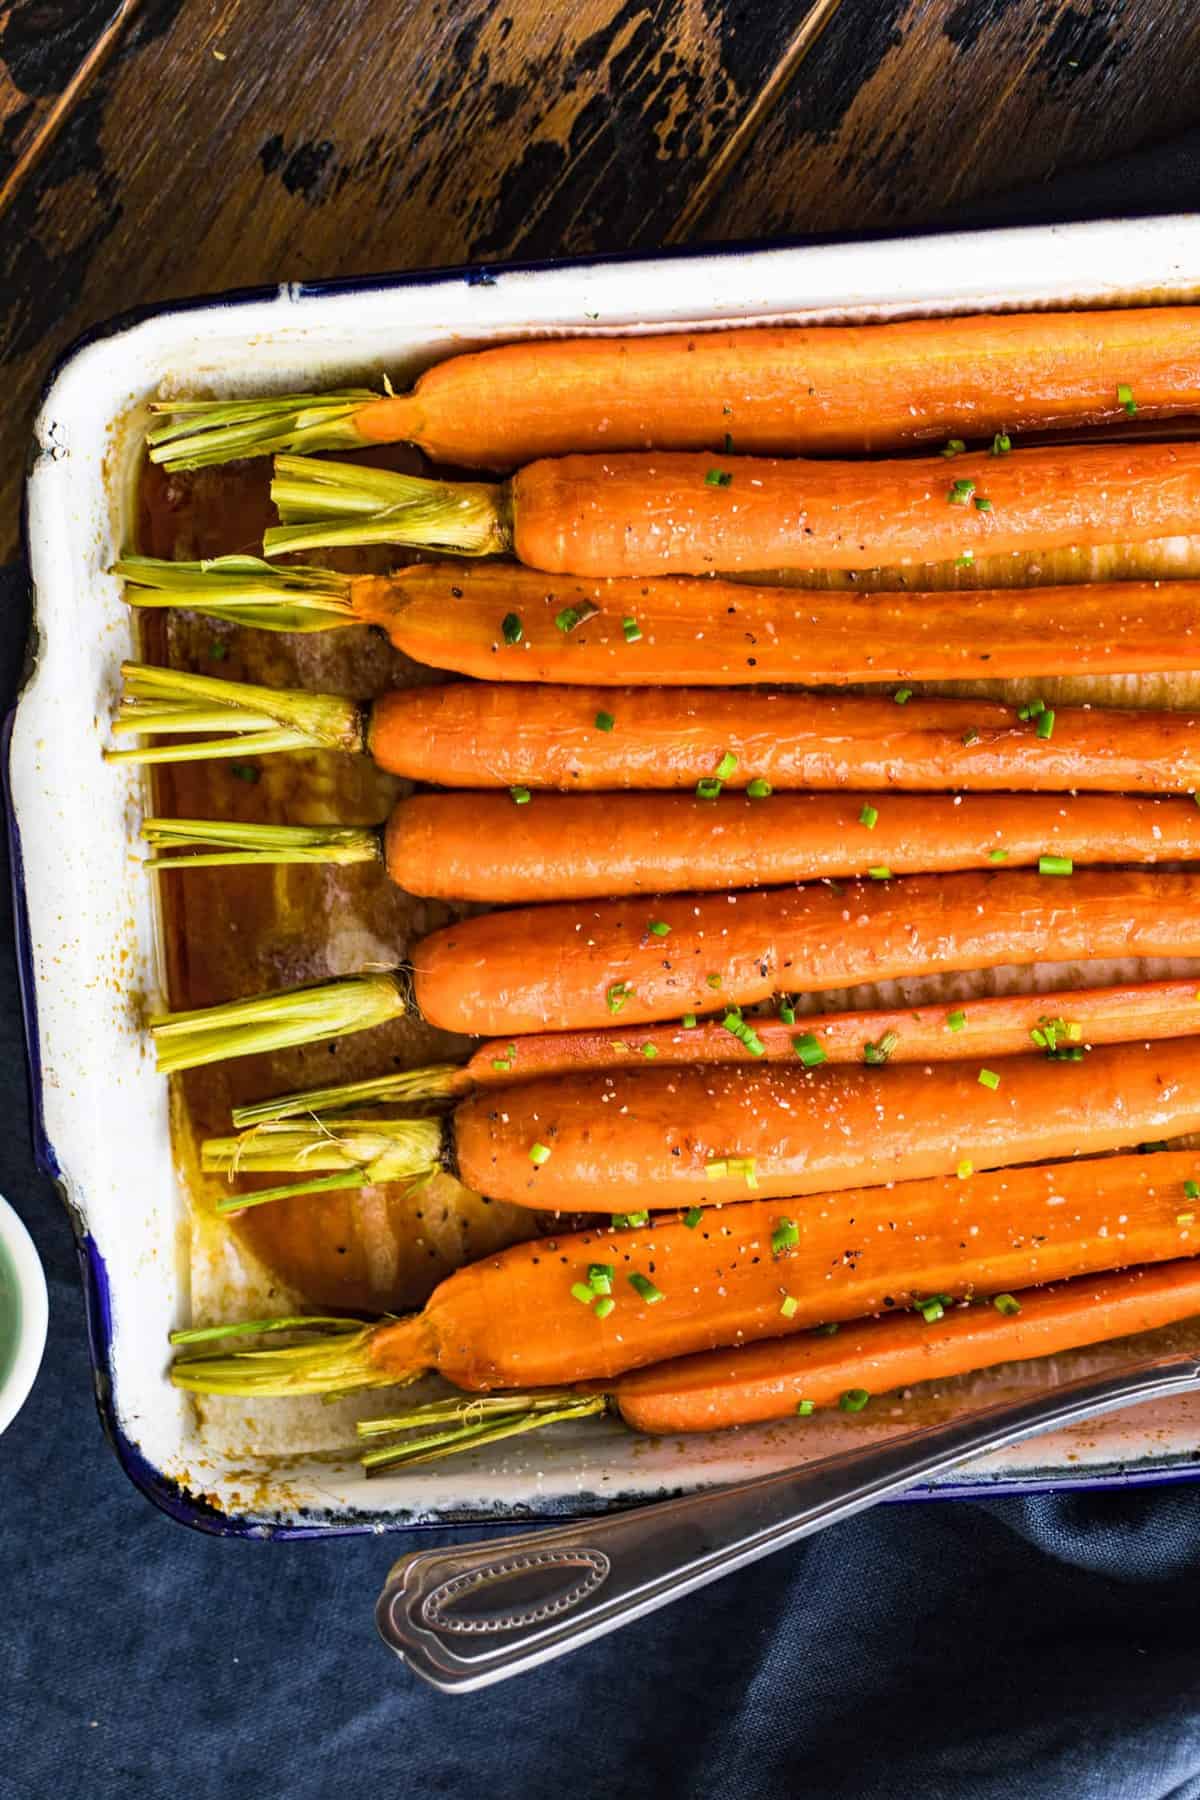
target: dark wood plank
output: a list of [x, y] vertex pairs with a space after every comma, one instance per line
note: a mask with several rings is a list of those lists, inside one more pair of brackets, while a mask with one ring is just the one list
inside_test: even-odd
[[8, 212], [0, 245], [0, 356], [8, 391], [0, 496], [0, 553], [11, 547], [24, 442], [37, 389], [56, 350], [87, 325], [138, 302], [246, 284], [484, 258], [653, 245], [664, 237], [701, 174], [736, 133], [781, 62], [786, 68], [814, 0], [781, 0], [766, 9], [741, 0], [586, 0], [569, 9], [492, 0], [328, 0], [318, 7], [267, 7], [253, 0], [142, 0], [114, 59], [92, 84]]
[[1200, 9], [1167, 0], [894, 0], [841, 7], [739, 167], [706, 207], [689, 209], [688, 227], [706, 237], [867, 229], [929, 219], [944, 209], [1008, 188], [1039, 182], [1072, 165], [1111, 156], [1194, 123], [1200, 114]]
[[29, 176], [39, 157], [69, 117], [83, 92], [116, 48], [139, 0], [17, 0], [0, 10], [0, 212], [4, 209], [13, 191]]

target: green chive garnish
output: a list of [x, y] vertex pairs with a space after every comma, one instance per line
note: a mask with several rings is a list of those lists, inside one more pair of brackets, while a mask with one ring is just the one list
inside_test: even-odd
[[595, 1292], [586, 1283], [578, 1282], [572, 1285], [570, 1289], [571, 1296], [583, 1305], [591, 1307], [596, 1297]]
[[1004, 1293], [994, 1297], [993, 1306], [1002, 1316], [1010, 1317], [1018, 1315], [1021, 1310], [1020, 1304], [1012, 1294]]
[[229, 767], [230, 773], [234, 778], [251, 785], [258, 783], [261, 777], [261, 770], [255, 764], [230, 762]]
[[1132, 389], [1128, 384], [1122, 383], [1117, 386], [1117, 400], [1126, 414], [1131, 417], [1135, 416], [1137, 412], [1137, 405], [1133, 395]]
[[799, 1300], [791, 1295], [785, 1295], [779, 1307], [780, 1314], [785, 1318], [790, 1319], [794, 1317], [799, 1308]]
[[976, 485], [974, 481], [969, 479], [958, 479], [953, 482], [948, 494], [948, 503], [964, 506], [968, 504], [974, 494]]
[[1040, 716], [1037, 725], [1036, 734], [1039, 739], [1047, 740], [1052, 737], [1055, 723], [1055, 712], [1050, 709], [1045, 709]]
[[772, 1233], [771, 1242], [772, 1254], [777, 1257], [795, 1246], [799, 1241], [799, 1231], [795, 1222], [789, 1218], [783, 1218]]
[[916, 1307], [926, 1324], [932, 1324], [942, 1319], [945, 1315], [945, 1309], [940, 1297], [935, 1296], [923, 1302], [917, 1302]]
[[562, 609], [556, 614], [555, 623], [558, 629], [565, 634], [569, 634], [581, 624], [598, 613], [600, 609], [593, 602], [581, 601], [578, 605]]
[[983, 496], [975, 496], [973, 502], [975, 509], [980, 512], [987, 513], [993, 510], [993, 504], [990, 498]]
[[687, 1229], [695, 1229], [701, 1221], [703, 1216], [703, 1210], [698, 1206], [692, 1206], [685, 1214], [682, 1222]]
[[837, 1321], [821, 1324], [814, 1328], [814, 1335], [819, 1335], [830, 1336], [835, 1335], [840, 1331], [840, 1326]]
[[642, 1054], [644, 1058], [652, 1060], [656, 1058], [659, 1053], [657, 1047], [652, 1043], [648, 1042], [643, 1044], [642, 1049]]
[[971, 548], [966, 548], [955, 558], [955, 566], [961, 568], [973, 565], [974, 559], [974, 552]]
[[724, 450], [726, 454], [732, 454], [734, 448], [732, 434], [727, 431], [724, 435]]
[[722, 984], [722, 978], [720, 974], [715, 972], [706, 975], [706, 984], [713, 989], [718, 989]]
[[812, 1400], [806, 1399], [802, 1399], [797, 1402], [796, 1411], [798, 1417], [806, 1417], [811, 1416], [815, 1409], [815, 1404]]
[[530, 1161], [536, 1166], [543, 1166], [551, 1156], [551, 1149], [543, 1143], [536, 1141], [531, 1146], [528, 1153]]
[[637, 1229], [646, 1226], [649, 1221], [649, 1213], [644, 1211], [621, 1214], [612, 1214], [612, 1222], [614, 1229]]
[[507, 644], [514, 645], [520, 643], [523, 637], [523, 625], [520, 617], [516, 613], [510, 612], [504, 616], [501, 626], [502, 637]]
[[796, 1015], [794, 1006], [790, 1003], [785, 1001], [780, 1003], [779, 1016], [779, 1021], [789, 1026], [795, 1023]]
[[965, 452], [966, 446], [963, 440], [956, 438], [950, 438], [939, 454], [946, 458], [952, 458], [957, 455]]
[[510, 795], [514, 803], [519, 806], [529, 803], [531, 799], [531, 791], [525, 786], [515, 786], [510, 788]]
[[212, 660], [223, 661], [228, 658], [228, 646], [220, 640], [214, 640], [209, 647], [209, 655]]
[[703, 778], [697, 782], [695, 791], [698, 798], [707, 801], [714, 801], [719, 798], [722, 788], [722, 782], [714, 778]]
[[867, 874], [872, 880], [883, 881], [892, 879], [892, 871], [887, 865], [876, 865], [868, 868]]
[[705, 478], [706, 485], [717, 487], [727, 487], [731, 485], [733, 473], [716, 468], [712, 468], [707, 471]]
[[1200, 1199], [1200, 1183], [1193, 1179], [1184, 1181], [1184, 1190], [1185, 1196], [1189, 1199]]
[[974, 1164], [968, 1159], [963, 1159], [958, 1164], [955, 1171], [958, 1179], [965, 1180], [969, 1178], [974, 1172]]
[[652, 935], [660, 938], [669, 935], [672, 929], [669, 923], [661, 920], [654, 920], [648, 923], [648, 932]]
[[1009, 853], [1003, 849], [993, 849], [989, 854], [989, 860], [997, 863], [1006, 861]]
[[697, 1025], [697, 1015], [694, 1013], [686, 1013], [682, 1019], [682, 1027], [685, 1029], [695, 1029]]
[[738, 765], [738, 759], [735, 754], [727, 750], [722, 756], [715, 771], [715, 778], [720, 781], [725, 781], [734, 773]]
[[995, 1091], [1000, 1085], [1000, 1075], [993, 1071], [985, 1068], [979, 1071], [978, 1082], [990, 1090]]
[[615, 982], [608, 987], [605, 998], [607, 1008], [611, 1014], [615, 1015], [619, 1013], [627, 1001], [635, 991], [629, 982]]
[[998, 433], [994, 435], [990, 453], [995, 456], [1011, 453], [1012, 445], [1011, 437], [1006, 433]]
[[884, 1032], [878, 1041], [867, 1041], [864, 1046], [864, 1060], [866, 1064], [876, 1066], [886, 1064], [899, 1041], [899, 1035], [893, 1031]]
[[1189, 1212], [1181, 1212], [1176, 1215], [1176, 1224], [1181, 1227], [1191, 1225], [1195, 1220], [1195, 1212], [1187, 1211]]
[[945, 1028], [955, 1033], [961, 1031], [966, 1027], [966, 1013], [961, 1010], [957, 1010], [947, 1015], [945, 1022]]
[[894, 703], [901, 706], [906, 705], [911, 698], [914, 690], [910, 687], [901, 687], [895, 691], [893, 697]]
[[641, 641], [643, 636], [641, 629], [636, 620], [631, 617], [625, 617], [622, 623], [623, 634], [626, 642], [633, 643]]
[[962, 734], [961, 741], [963, 745], [968, 747], [979, 741], [980, 733], [976, 728], [970, 727]]
[[869, 830], [874, 829], [878, 819], [878, 810], [867, 802], [862, 808], [859, 815], [859, 822]]
[[587, 1281], [592, 1292], [598, 1294], [606, 1294], [610, 1293], [615, 1272], [614, 1265], [603, 1263], [593, 1263], [589, 1265]]
[[616, 1301], [609, 1295], [604, 1295], [597, 1298], [593, 1309], [595, 1317], [599, 1319], [607, 1318], [615, 1310]]
[[746, 790], [747, 796], [752, 799], [762, 799], [770, 796], [773, 790], [770, 782], [762, 778], [754, 778], [748, 784]]
[[628, 1280], [639, 1296], [647, 1304], [655, 1304], [665, 1298], [663, 1292], [647, 1277], [635, 1271], [628, 1275]]
[[806, 1068], [812, 1068], [824, 1063], [828, 1059], [825, 1050], [812, 1032], [807, 1032], [792, 1039], [793, 1049]]
[[849, 1413], [858, 1413], [865, 1409], [869, 1402], [871, 1396], [867, 1390], [860, 1388], [855, 1388], [843, 1392], [839, 1399], [839, 1408], [843, 1411]]
[[1038, 868], [1039, 874], [1047, 876], [1070, 876], [1073, 872], [1073, 860], [1068, 857], [1052, 855], [1043, 855], [1039, 857]]
[[601, 710], [596, 713], [594, 722], [597, 729], [603, 732], [612, 732], [615, 725], [615, 718], [611, 713]]

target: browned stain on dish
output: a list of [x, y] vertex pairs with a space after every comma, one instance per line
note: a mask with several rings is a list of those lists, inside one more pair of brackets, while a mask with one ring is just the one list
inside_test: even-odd
[[[462, 910], [408, 896], [375, 867], [327, 868], [304, 866], [198, 870], [159, 877], [167, 987], [173, 1009], [201, 1007], [261, 991], [402, 962], [413, 941]], [[338, 1191], [249, 1210], [231, 1224], [253, 1253], [314, 1304], [377, 1311], [418, 1307], [447, 1272], [536, 1229], [526, 1210], [485, 1200], [444, 1175], [418, 1187]], [[441, 681], [440, 673], [415, 665], [367, 627], [311, 636], [260, 632], [175, 611], [142, 614], [145, 658], [225, 679], [336, 692], [367, 699], [394, 686]], [[183, 763], [153, 771], [153, 806], [157, 815], [262, 822], [371, 824], [382, 821], [405, 784], [380, 774], [367, 757], [317, 753]], [[178, 1080], [177, 1163], [195, 1171], [198, 1139], [229, 1131], [232, 1105], [298, 1088], [366, 1077], [454, 1057], [466, 1050], [467, 1040], [433, 1029], [414, 1015], [348, 1038], [189, 1072]], [[270, 521], [265, 460], [239, 466], [171, 476], [147, 466], [140, 490], [138, 548], [144, 553], [185, 560], [260, 549], [262, 528]], [[212, 1222], [214, 1201], [229, 1190], [222, 1179], [188, 1174], [191, 1201]], [[337, 566], [387, 568], [395, 558], [385, 551], [324, 559]], [[398, 466], [406, 452], [385, 458]]]

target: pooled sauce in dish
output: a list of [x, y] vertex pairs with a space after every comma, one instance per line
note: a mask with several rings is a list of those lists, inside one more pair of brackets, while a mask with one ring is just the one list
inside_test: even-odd
[[[412, 898], [390, 882], [380, 867], [265, 866], [166, 873], [158, 878], [169, 1005], [187, 1009], [401, 961], [417, 937], [470, 909]], [[524, 1209], [487, 1201], [442, 1174], [410, 1191], [396, 1185], [299, 1197], [249, 1210], [218, 1227], [235, 1230], [258, 1257], [315, 1305], [378, 1311], [418, 1307], [447, 1271], [540, 1228]], [[369, 1077], [454, 1057], [467, 1043], [412, 1016], [346, 1038], [194, 1070], [177, 1077], [173, 1113], [177, 1157], [200, 1221], [217, 1229], [213, 1203], [227, 1189], [224, 1177], [199, 1173], [199, 1140], [229, 1131], [231, 1106], [301, 1088]], [[307, 636], [245, 629], [173, 609], [140, 614], [144, 659], [225, 679], [372, 697], [392, 687], [444, 679], [393, 650], [381, 633], [364, 627]], [[301, 824], [381, 822], [405, 785], [378, 772], [367, 757], [315, 752], [190, 762], [153, 769], [153, 809], [158, 816]], [[143, 554], [185, 560], [260, 550], [262, 529], [273, 518], [267, 497], [268, 461], [173, 476], [147, 464], [140, 491], [137, 547]], [[349, 569], [389, 568], [397, 557], [386, 550], [303, 558]], [[280, 1177], [240, 1177], [238, 1187], [272, 1186]], [[402, 467], [405, 452], [369, 458]]]

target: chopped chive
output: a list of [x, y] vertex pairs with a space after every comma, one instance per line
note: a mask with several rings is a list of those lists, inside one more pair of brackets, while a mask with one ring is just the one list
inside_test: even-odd
[[643, 1044], [641, 1052], [644, 1058], [652, 1060], [656, 1058], [659, 1053], [657, 1047], [652, 1043], [648, 1042]]
[[728, 1159], [713, 1159], [705, 1164], [705, 1173], [708, 1178], [719, 1179], [726, 1177], [728, 1173]]
[[1045, 709], [1039, 718], [1036, 730], [1036, 734], [1039, 739], [1047, 740], [1051, 738], [1053, 734], [1056, 714], [1052, 709]]
[[777, 1258], [788, 1250], [795, 1247], [799, 1240], [799, 1231], [795, 1221], [789, 1218], [783, 1218], [772, 1232], [771, 1241], [772, 1254]]
[[706, 975], [706, 984], [713, 989], [718, 989], [722, 984], [722, 976], [718, 973], [714, 972]]
[[732, 473], [718, 468], [711, 468], [706, 472], [705, 481], [707, 485], [715, 487], [729, 487], [732, 482]]
[[966, 446], [964, 441], [958, 438], [950, 438], [939, 454], [946, 458], [952, 458], [957, 455], [965, 452]]
[[792, 1044], [794, 1051], [806, 1068], [816, 1067], [827, 1061], [826, 1051], [812, 1032], [807, 1032], [792, 1038]]
[[694, 1013], [686, 1013], [682, 1019], [682, 1027], [685, 1029], [695, 1029], [697, 1025], [697, 1015]]
[[603, 1263], [593, 1263], [589, 1265], [587, 1281], [592, 1291], [597, 1294], [610, 1294], [615, 1272], [614, 1265]]
[[257, 765], [248, 763], [240, 763], [230, 762], [229, 767], [230, 773], [234, 778], [251, 785], [257, 784], [261, 777], [261, 771]]
[[1045, 854], [1039, 857], [1038, 868], [1039, 874], [1046, 876], [1070, 876], [1073, 872], [1073, 860], [1068, 857]]
[[609, 734], [613, 731], [615, 724], [615, 718], [611, 713], [601, 710], [596, 713], [594, 722], [596, 729]]
[[725, 1159], [724, 1170], [729, 1177], [742, 1176], [748, 1189], [756, 1189], [758, 1185], [756, 1170], [756, 1159], [753, 1155], [746, 1157], [730, 1157]]
[[616, 1303], [614, 1298], [609, 1295], [602, 1295], [597, 1298], [593, 1310], [595, 1318], [603, 1319], [609, 1316], [615, 1308]]
[[498, 1072], [507, 1072], [513, 1067], [513, 1063], [512, 1059], [504, 1058], [506, 1059], [492, 1059], [492, 1069]]
[[695, 791], [698, 798], [708, 801], [714, 801], [719, 798], [722, 788], [722, 784], [720, 780], [713, 778], [703, 778], [697, 782]]
[[649, 934], [661, 938], [670, 934], [672, 928], [669, 923], [661, 920], [651, 920], [647, 927]]
[[955, 559], [955, 566], [960, 568], [972, 566], [974, 562], [974, 549], [966, 548]]
[[228, 658], [228, 646], [220, 640], [214, 640], [209, 647], [209, 655], [212, 660], [223, 661]]
[[724, 450], [726, 454], [732, 454], [734, 449], [732, 434], [727, 431], [724, 435]]
[[1184, 1181], [1184, 1189], [1185, 1197], [1189, 1199], [1200, 1199], [1200, 1182], [1193, 1179]]
[[686, 1228], [693, 1230], [698, 1226], [703, 1216], [703, 1209], [698, 1206], [692, 1206], [685, 1214], [682, 1222]]
[[569, 634], [581, 624], [598, 613], [600, 609], [593, 602], [581, 601], [578, 605], [562, 609], [556, 614], [555, 621], [556, 627], [565, 634]]
[[627, 1278], [630, 1284], [645, 1303], [651, 1305], [663, 1300], [665, 1296], [661, 1290], [647, 1277], [635, 1271], [630, 1273]]
[[990, 1090], [995, 1091], [1000, 1085], [1000, 1074], [986, 1068], [979, 1070], [978, 1082]]
[[910, 687], [901, 687], [895, 691], [893, 697], [894, 703], [901, 706], [906, 705], [911, 698], [914, 690]]
[[871, 1396], [867, 1390], [859, 1388], [844, 1391], [839, 1399], [839, 1408], [843, 1411], [849, 1413], [858, 1413], [865, 1409], [869, 1402]]
[[1124, 383], [1119, 383], [1116, 390], [1118, 402], [1126, 414], [1131, 417], [1135, 416], [1138, 410], [1131, 386]]
[[968, 747], [980, 740], [980, 732], [975, 727], [970, 727], [961, 735], [961, 741], [964, 746]]
[[1012, 443], [1010, 435], [1006, 433], [998, 433], [994, 435], [990, 453], [995, 456], [1007, 454], [1012, 450]]
[[615, 1015], [620, 1012], [628, 999], [632, 997], [634, 990], [631, 984], [627, 982], [615, 982], [608, 987], [605, 997], [607, 1008], [611, 1014]]
[[975, 491], [976, 483], [970, 479], [958, 479], [953, 482], [948, 494], [948, 500], [950, 504], [965, 506], [969, 503]]
[[957, 1010], [947, 1015], [945, 1022], [945, 1028], [953, 1032], [958, 1032], [964, 1029], [966, 1025], [966, 1016], [965, 1011]]
[[980, 512], [987, 513], [993, 511], [993, 504], [990, 498], [983, 496], [975, 496], [973, 502], [975, 509]]
[[807, 1417], [811, 1416], [815, 1409], [815, 1403], [809, 1399], [802, 1399], [797, 1402], [796, 1411], [797, 1416], [802, 1417]]
[[1037, 718], [1046, 711], [1046, 704], [1041, 698], [1036, 698], [1018, 708], [1017, 714], [1018, 720], [1025, 721]]
[[1021, 1305], [1011, 1293], [1004, 1293], [993, 1297], [993, 1306], [1002, 1316], [1011, 1317], [1018, 1315], [1021, 1311]]
[[935, 1296], [923, 1302], [917, 1303], [917, 1308], [926, 1324], [932, 1324], [945, 1317], [945, 1309], [940, 1297]]
[[838, 1322], [833, 1321], [819, 1325], [814, 1328], [814, 1335], [832, 1336], [837, 1334], [841, 1328]]
[[878, 810], [869, 803], [864, 803], [859, 815], [859, 822], [869, 830], [874, 829], [878, 819]]
[[868, 868], [867, 874], [872, 880], [883, 881], [889, 880], [893, 877], [890, 867], [883, 865], [876, 865]]
[[779, 1312], [785, 1318], [790, 1319], [794, 1317], [799, 1308], [799, 1300], [791, 1295], [785, 1295], [779, 1307]]
[[625, 617], [622, 623], [623, 634], [626, 642], [635, 643], [642, 640], [643, 634], [637, 620], [631, 617]]
[[597, 1295], [592, 1288], [583, 1282], [577, 1282], [571, 1286], [570, 1293], [573, 1298], [585, 1306], [591, 1307]]
[[536, 1140], [531, 1146], [528, 1153], [530, 1161], [536, 1166], [543, 1166], [551, 1156], [551, 1148]]
[[722, 756], [715, 771], [715, 778], [720, 781], [725, 781], [734, 773], [738, 765], [738, 757], [728, 749]]
[[899, 1041], [899, 1035], [893, 1031], [887, 1031], [876, 1041], [867, 1041], [864, 1046], [864, 1060], [866, 1064], [876, 1066], [886, 1064]]
[[523, 635], [523, 626], [521, 618], [514, 611], [505, 615], [501, 623], [501, 631], [504, 641], [510, 645], [515, 645], [521, 642]]
[[1166, 1140], [1158, 1140], [1139, 1144], [1136, 1148], [1138, 1154], [1152, 1154], [1166, 1151], [1168, 1146]]
[[1006, 861], [1009, 853], [1003, 849], [994, 849], [989, 852], [989, 861], [998, 863]]
[[770, 782], [760, 777], [751, 780], [748, 784], [746, 790], [747, 796], [752, 799], [762, 799], [770, 796], [773, 790]]
[[649, 1221], [649, 1213], [644, 1211], [611, 1215], [614, 1229], [636, 1229], [644, 1227]]
[[972, 1162], [968, 1159], [963, 1159], [958, 1164], [955, 1171], [958, 1179], [965, 1180], [969, 1178], [974, 1172], [974, 1167]]
[[1178, 1213], [1176, 1216], [1176, 1224], [1179, 1226], [1186, 1226], [1194, 1223], [1196, 1214], [1191, 1211]]
[[795, 1023], [796, 1015], [794, 1006], [789, 1002], [780, 1003], [779, 1016], [779, 1021], [789, 1026]]
[[515, 786], [510, 788], [510, 796], [515, 804], [519, 806], [530, 803], [531, 798], [531, 791], [525, 786]]

